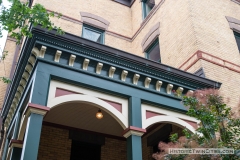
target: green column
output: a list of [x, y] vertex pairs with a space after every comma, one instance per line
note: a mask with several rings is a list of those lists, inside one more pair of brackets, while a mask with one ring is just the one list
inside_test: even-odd
[[137, 127], [142, 128], [142, 120], [141, 116], [142, 118], [141, 109], [141, 99], [136, 97], [130, 97], [129, 100], [129, 126], [133, 126]]
[[28, 119], [28, 123], [27, 123], [25, 135], [22, 151], [21, 160], [37, 160], [39, 144], [41, 131], [43, 118], [43, 115], [38, 114], [34, 113], [31, 113]]
[[142, 160], [142, 146], [141, 137], [136, 135], [130, 135], [127, 139], [127, 160]]

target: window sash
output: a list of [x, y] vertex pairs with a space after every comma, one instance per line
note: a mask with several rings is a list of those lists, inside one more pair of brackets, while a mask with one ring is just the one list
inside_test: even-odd
[[83, 26], [82, 33], [82, 37], [95, 42], [99, 43], [104, 44], [104, 31], [100, 29], [95, 28], [91, 26], [89, 26], [85, 24]]
[[[157, 62], [161, 62], [160, 47], [160, 46], [159, 42], [158, 37], [148, 48], [145, 52], [145, 56], [148, 60], [150, 57], [150, 54], [153, 49], [155, 49], [155, 48], [158, 44], [159, 48], [159, 61], [158, 59]], [[150, 59], [151, 60], [155, 61], [157, 60]]]
[[239, 51], [240, 53], [240, 33], [234, 32], [234, 34], [236, 41]]

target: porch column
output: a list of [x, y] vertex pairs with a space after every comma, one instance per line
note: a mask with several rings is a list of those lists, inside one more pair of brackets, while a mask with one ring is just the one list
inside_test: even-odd
[[126, 139], [127, 137], [127, 160], [142, 160], [142, 144], [141, 137], [146, 131], [147, 130], [140, 128], [131, 126], [125, 130], [123, 135]]
[[142, 128], [142, 121], [141, 106], [141, 99], [137, 97], [133, 97], [133, 96], [129, 98], [129, 108], [128, 112], [129, 116], [129, 126], [133, 126], [137, 127]]
[[21, 156], [21, 160], [37, 160], [39, 144], [41, 132], [43, 118], [49, 109], [48, 107], [42, 106], [36, 104], [32, 104], [30, 103], [25, 113], [25, 118], [27, 119], [27, 123], [26, 127], [25, 136], [23, 144], [23, 147]]

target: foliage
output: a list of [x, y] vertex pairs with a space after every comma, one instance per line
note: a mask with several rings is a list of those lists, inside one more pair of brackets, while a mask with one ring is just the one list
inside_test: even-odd
[[[51, 30], [55, 29], [60, 34], [64, 34], [63, 30], [59, 27], [55, 26], [51, 21], [50, 18], [52, 17], [56, 17], [60, 18], [62, 14], [54, 12], [49, 12], [40, 4], [36, 4], [30, 8], [28, 3], [24, 3], [19, 0], [9, 0], [12, 4], [10, 8], [3, 7], [2, 0], [0, 0], [0, 3], [2, 7], [1, 9], [0, 18], [0, 37], [2, 37], [2, 31], [5, 30], [9, 32], [10, 36], [11, 37], [16, 39], [18, 44], [20, 43], [24, 36], [29, 37], [33, 36], [32, 35], [31, 31], [28, 29], [32, 26], [36, 26], [39, 25], [46, 29]], [[2, 81], [5, 83], [9, 83], [12, 81], [8, 78], [4, 77], [0, 77], [0, 81]], [[3, 54], [1, 58], [2, 62], [4, 60], [7, 54]], [[5, 67], [4, 65], [4, 69], [5, 71]], [[5, 74], [6, 76], [6, 71]]]
[[[46, 28], [49, 30], [56, 29], [59, 34], [63, 34], [63, 33], [62, 29], [56, 26], [51, 22], [50, 17], [58, 17], [62, 16], [58, 13], [51, 12], [49, 13], [43, 6], [39, 4], [35, 4], [34, 6], [30, 7], [29, 7], [28, 3], [23, 3], [19, 1], [21, 0], [11, 0], [12, 4], [10, 8], [9, 9], [2, 6], [2, 10], [0, 16], [0, 22], [2, 26], [0, 29], [0, 36], [2, 36], [2, 30], [7, 30], [10, 34], [11, 37], [16, 39], [18, 44], [19, 44], [21, 40], [24, 36], [31, 37], [32, 35], [30, 31], [29, 30], [30, 25], [37, 26], [35, 25], [40, 25], [44, 28]], [[2, 5], [2, 0], [0, 0], [0, 1]]]
[[229, 159], [233, 160], [240, 159], [239, 155], [202, 155], [174, 155], [168, 154], [168, 148], [232, 148], [236, 151], [240, 151], [240, 119], [235, 118], [230, 108], [224, 103], [223, 98], [219, 93], [218, 90], [210, 89], [204, 90], [195, 91], [192, 96], [183, 96], [183, 104], [189, 108], [187, 115], [195, 118], [200, 121], [200, 123], [196, 133], [192, 134], [186, 129], [183, 130], [185, 136], [178, 138], [176, 134], [171, 135], [170, 138], [171, 142], [167, 143], [159, 142], [159, 148], [162, 152], [153, 154], [153, 158], [157, 160], [164, 159], [180, 159], [184, 160], [191, 159], [205, 159], [203, 160], [212, 159], [221, 160]]
[[11, 80], [9, 78], [5, 77], [0, 77], [0, 81], [4, 81], [2, 82], [9, 84], [7, 83], [11, 83]]

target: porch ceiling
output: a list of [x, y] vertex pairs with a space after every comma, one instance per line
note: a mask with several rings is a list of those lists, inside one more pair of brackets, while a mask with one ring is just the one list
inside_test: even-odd
[[44, 117], [44, 121], [52, 123], [66, 126], [85, 130], [111, 135], [118, 136], [122, 137], [123, 129], [117, 121], [109, 114], [103, 110], [102, 111], [104, 117], [100, 120], [95, 117], [96, 114], [98, 110], [96, 107], [89, 104], [81, 103], [66, 103], [51, 109], [49, 113]]

